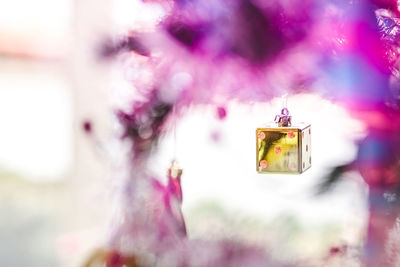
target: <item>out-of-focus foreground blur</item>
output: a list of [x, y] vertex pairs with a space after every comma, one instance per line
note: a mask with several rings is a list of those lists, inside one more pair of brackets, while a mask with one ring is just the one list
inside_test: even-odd
[[[114, 141], [112, 111], [117, 99], [129, 98], [129, 84], [121, 79], [111, 64], [98, 59], [98, 49], [103, 39], [111, 32], [124, 32], [133, 25], [143, 27], [154, 22], [163, 13], [159, 8], [136, 0], [60, 0], [56, 1], [0, 0], [0, 256], [0, 266], [79, 266], [93, 249], [102, 246], [109, 230], [108, 221], [114, 205], [109, 200], [112, 173], [116, 171], [107, 161]], [[184, 199], [183, 210], [190, 238], [209, 238], [228, 237], [255, 244], [268, 245], [273, 255], [279, 255], [283, 251], [290, 257], [318, 262], [338, 251], [359, 251], [364, 241], [367, 216], [366, 200], [367, 188], [358, 173], [351, 173], [328, 194], [316, 196], [316, 187], [332, 167], [350, 162], [356, 157], [356, 142], [366, 134], [362, 123], [351, 118], [344, 108], [314, 94], [300, 94], [288, 96], [288, 106], [295, 119], [311, 123], [313, 130], [313, 167], [301, 176], [279, 175], [260, 175], [255, 172], [255, 128], [274, 118], [280, 111], [282, 100], [277, 98], [263, 104], [246, 105], [233, 102], [224, 104], [229, 116], [222, 123], [218, 119], [213, 106], [192, 107], [177, 124], [176, 137], [171, 131], [162, 137], [152, 165], [154, 174], [163, 176], [175, 153], [184, 170], [182, 181]], [[81, 125], [89, 119], [96, 137], [88, 139], [84, 134]], [[360, 266], [356, 255], [350, 259], [342, 259], [338, 266]], [[128, 88], [126, 94], [119, 88]]]

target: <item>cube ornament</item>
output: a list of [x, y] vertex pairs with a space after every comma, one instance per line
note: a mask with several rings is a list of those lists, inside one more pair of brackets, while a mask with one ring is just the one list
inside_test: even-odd
[[256, 167], [258, 173], [277, 173], [298, 174], [302, 173], [311, 167], [311, 125], [303, 123], [297, 125], [281, 126], [283, 124], [272, 123], [261, 128], [256, 128], [256, 140], [257, 152]]

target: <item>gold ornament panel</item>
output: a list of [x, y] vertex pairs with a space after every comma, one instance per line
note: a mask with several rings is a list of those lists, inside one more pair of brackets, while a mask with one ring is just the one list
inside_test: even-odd
[[311, 134], [310, 125], [302, 125], [298, 127], [275, 127], [257, 128], [256, 132], [257, 156], [256, 164], [257, 172], [262, 173], [286, 173], [299, 174], [311, 167]]

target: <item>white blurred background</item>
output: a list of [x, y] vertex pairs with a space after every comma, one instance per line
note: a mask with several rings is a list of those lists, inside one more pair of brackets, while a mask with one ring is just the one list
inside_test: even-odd
[[[113, 75], [109, 65], [98, 62], [96, 50], [102, 38], [111, 32], [123, 32], [132, 27], [151, 27], [162, 14], [162, 9], [155, 4], [145, 6], [140, 0], [60, 0], [56, 1], [0, 0], [0, 253], [0, 266], [77, 266], [92, 248], [102, 245], [107, 232], [108, 201], [107, 182], [113, 174], [97, 142], [87, 138], [81, 131], [81, 123], [89, 118], [98, 141], [106, 143], [114, 139], [112, 125], [112, 109], [115, 105], [114, 99], [120, 95], [119, 88], [129, 89], [129, 84]], [[296, 95], [288, 97], [288, 107], [295, 120], [312, 123], [312, 168], [301, 175], [258, 175], [255, 170], [255, 129], [270, 121], [280, 112], [282, 102], [279, 98], [263, 104], [220, 103], [227, 109], [227, 118], [222, 121], [217, 119], [215, 106], [194, 107], [178, 122], [176, 142], [171, 133], [163, 137], [154, 158], [153, 172], [163, 178], [170, 161], [176, 156], [184, 171], [182, 182], [184, 198], [183, 210], [190, 236], [194, 238], [216, 238], [226, 236], [270, 246], [283, 247], [291, 254], [306, 258], [324, 255], [330, 247], [345, 244], [357, 246], [362, 242], [366, 218], [366, 187], [355, 172], [338, 184], [331, 193], [321, 196], [315, 196], [316, 187], [331, 167], [351, 161], [357, 152], [353, 142], [364, 135], [363, 125], [352, 119], [343, 108], [315, 95]]]

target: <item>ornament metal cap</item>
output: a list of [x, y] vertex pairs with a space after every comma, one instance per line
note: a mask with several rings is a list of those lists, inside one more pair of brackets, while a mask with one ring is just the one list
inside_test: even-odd
[[175, 178], [180, 178], [181, 174], [182, 176], [182, 171], [183, 171], [180, 167], [177, 161], [175, 160], [174, 159], [171, 163], [169, 170], [169, 174], [170, 174], [172, 178], [177, 179]]
[[291, 116], [289, 116], [289, 112], [287, 108], [286, 107], [281, 110], [281, 114], [280, 115], [276, 115], [274, 120], [278, 125], [280, 127], [290, 127], [291, 125]]

